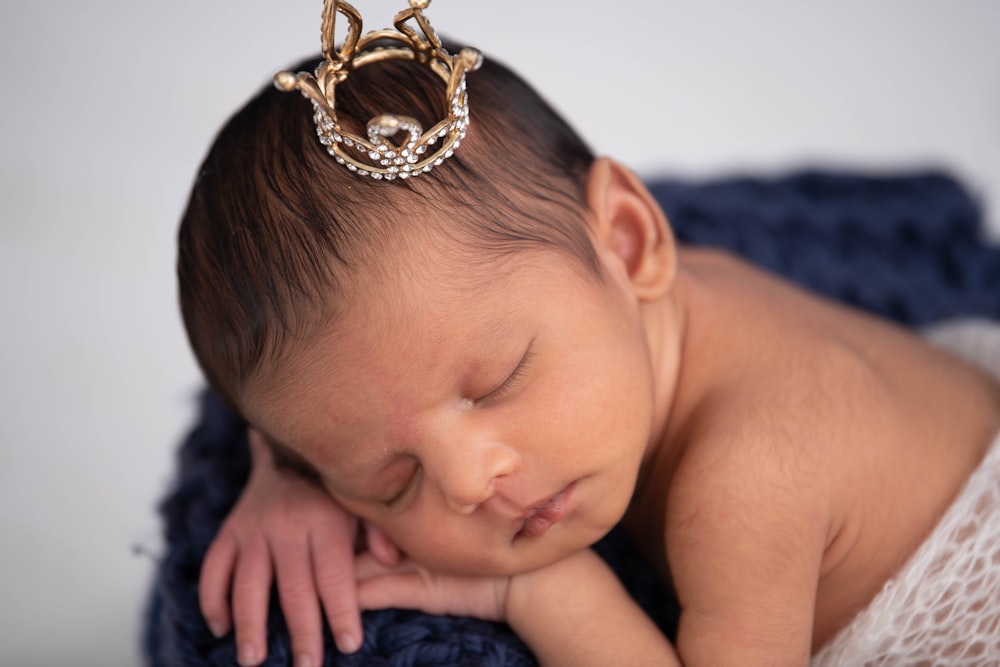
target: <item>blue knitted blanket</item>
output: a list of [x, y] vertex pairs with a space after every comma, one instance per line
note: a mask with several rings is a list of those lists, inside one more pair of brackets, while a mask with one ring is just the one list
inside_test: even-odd
[[[983, 243], [978, 206], [959, 184], [944, 174], [931, 173], [879, 176], [824, 172], [804, 172], [777, 178], [731, 178], [698, 183], [663, 180], [651, 184], [652, 192], [664, 207], [681, 242], [727, 248], [820, 293], [915, 327], [959, 314], [1000, 318], [1000, 249]], [[215, 639], [207, 629], [198, 609], [197, 585], [201, 561], [217, 529], [239, 495], [250, 469], [244, 426], [210, 391], [202, 394], [200, 418], [179, 450], [174, 486], [161, 505], [167, 550], [158, 567], [149, 602], [143, 640], [147, 664], [154, 667], [235, 666], [233, 638]], [[355, 655], [340, 656], [326, 632], [325, 665], [442, 667], [463, 665], [516, 666], [536, 664], [530, 652], [505, 625], [462, 618], [432, 616], [412, 611], [388, 610], [364, 614], [365, 643]], [[617, 530], [594, 547], [612, 565], [631, 593], [670, 637], [675, 634], [678, 608]], [[274, 595], [269, 622], [268, 667], [291, 664], [289, 638]]]

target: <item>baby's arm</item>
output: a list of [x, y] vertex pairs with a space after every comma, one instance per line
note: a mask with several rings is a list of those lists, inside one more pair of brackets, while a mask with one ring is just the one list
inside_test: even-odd
[[420, 609], [428, 613], [476, 616], [488, 620], [507, 621], [531, 649], [542, 665], [579, 667], [617, 665], [680, 666], [671, 644], [636, 604], [607, 565], [591, 549], [584, 549], [558, 562], [531, 572], [505, 577], [466, 577], [434, 574], [410, 562], [390, 570], [374, 562], [370, 556], [362, 557], [358, 564], [359, 600], [363, 608], [403, 607]]
[[804, 666], [810, 661], [817, 585], [830, 525], [828, 481], [812, 465], [795, 460], [795, 454], [770, 443], [751, 444], [744, 439], [735, 447], [726, 447], [690, 463], [674, 477], [668, 504], [666, 547], [675, 587], [682, 609], [676, 647], [685, 665]]
[[591, 549], [585, 549], [549, 567], [512, 578], [507, 596], [507, 620], [514, 630], [531, 648], [542, 665], [593, 666], [622, 665], [681, 666], [676, 652], [667, 639], [634, 601], [608, 566]]
[[[248, 432], [253, 464], [251, 475], [238, 502], [221, 527], [205, 558], [200, 579], [199, 594], [202, 611], [212, 632], [220, 637], [234, 627], [239, 664], [258, 665], [266, 656], [266, 621], [272, 576], [276, 577], [280, 602], [289, 630], [296, 664], [322, 664], [323, 642], [321, 603], [339, 648], [346, 653], [358, 649], [362, 639], [353, 568], [357, 520], [337, 505], [322, 489], [296, 473], [277, 468], [267, 445], [257, 432]], [[370, 547], [384, 562], [392, 562], [399, 556], [381, 533], [369, 532]]]

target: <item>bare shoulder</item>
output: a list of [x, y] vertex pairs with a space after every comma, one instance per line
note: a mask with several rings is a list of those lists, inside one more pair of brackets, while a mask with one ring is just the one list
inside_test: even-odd
[[[717, 588], [740, 583], [746, 605], [781, 594], [789, 604], [795, 588], [810, 602], [806, 615], [815, 619], [814, 640], [821, 641], [873, 595], [924, 536], [960, 488], [1000, 426], [1000, 385], [979, 371], [935, 349], [897, 325], [812, 294], [726, 254], [713, 251], [686, 251], [681, 261], [689, 275], [691, 313], [687, 362], [696, 387], [685, 415], [685, 448], [671, 479], [664, 525], [668, 558], [681, 600], [696, 605], [721, 595], [733, 606], [734, 594]], [[716, 567], [732, 574], [715, 579]], [[753, 580], [769, 584], [755, 590]]]
[[[821, 414], [828, 409], [817, 394], [826, 392], [801, 378], [810, 372], [804, 370], [781, 377], [775, 374], [759, 378], [745, 375], [707, 398], [690, 417], [685, 436], [688, 440], [673, 476], [669, 491], [667, 529], [687, 526], [694, 517], [705, 518], [707, 508], [740, 514], [749, 520], [788, 525], [799, 522], [793, 515], [807, 515], [807, 520], [814, 524], [825, 523], [832, 514], [832, 493], [827, 450], [822, 444], [825, 437], [817, 434], [816, 428], [833, 415]], [[769, 515], [753, 518], [768, 507]], [[832, 422], [828, 430], [837, 428]]]
[[679, 649], [684, 660], [698, 656], [707, 664], [722, 664], [719, 647], [728, 647], [737, 664], [755, 664], [748, 656], [757, 656], [762, 664], [805, 664], [815, 644], [818, 584], [847, 541], [841, 539], [857, 505], [867, 505], [868, 491], [856, 498], [857, 463], [870, 467], [861, 476], [868, 481], [886, 458], [876, 453], [886, 440], [884, 416], [892, 404], [892, 392], [874, 368], [852, 347], [792, 322], [781, 339], [771, 337], [777, 329], [747, 327], [735, 355], [748, 360], [703, 395], [697, 408], [689, 412], [684, 452], [673, 474], [664, 517], [664, 540], [668, 563], [682, 608]]
[[819, 458], [783, 423], [779, 413], [748, 404], [714, 413], [720, 419], [696, 433], [677, 468], [668, 495], [664, 535], [667, 557], [682, 611], [677, 648], [686, 664], [804, 664], [811, 652], [816, 586], [833, 520], [831, 493]]
[[838, 470], [847, 465], [843, 446], [856, 438], [860, 420], [868, 414], [883, 414], [892, 394], [870, 362], [838, 332], [849, 329], [842, 320], [851, 317], [794, 286], [722, 251], [690, 250], [683, 258], [693, 277], [689, 291], [690, 314], [685, 366], [690, 389], [687, 405], [682, 403], [684, 450], [670, 483], [667, 530], [687, 525], [686, 513], [705, 515], [704, 508], [733, 503], [740, 505], [726, 510], [743, 514], [746, 521], [791, 526], [806, 521], [828, 533], [838, 517]]

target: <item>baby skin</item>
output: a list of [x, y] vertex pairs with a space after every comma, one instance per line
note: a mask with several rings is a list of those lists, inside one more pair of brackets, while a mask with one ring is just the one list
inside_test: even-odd
[[[267, 592], [273, 568], [300, 665], [319, 664], [322, 648], [319, 612], [321, 601], [342, 651], [356, 649], [361, 633], [354, 608], [404, 607], [508, 621], [544, 665], [801, 665], [867, 604], [927, 535], [980, 461], [1000, 426], [1000, 384], [893, 325], [814, 296], [719, 251], [677, 247], [663, 213], [635, 175], [609, 159], [597, 160], [587, 181], [587, 219], [602, 275], [557, 250], [529, 249], [485, 260], [433, 225], [382, 249], [378, 268], [350, 277], [348, 303], [335, 320], [289, 352], [281, 368], [259, 376], [242, 392], [241, 409], [254, 430], [255, 470], [250, 485], [207, 556], [201, 588], [203, 610], [217, 633], [229, 630], [231, 597], [241, 663], [263, 659], [262, 635]], [[643, 556], [676, 593], [682, 609], [676, 647], [646, 618], [590, 546], [620, 521]], [[366, 552], [353, 555], [357, 520], [369, 527]], [[280, 461], [310, 476], [310, 481], [274, 469], [264, 442]]]

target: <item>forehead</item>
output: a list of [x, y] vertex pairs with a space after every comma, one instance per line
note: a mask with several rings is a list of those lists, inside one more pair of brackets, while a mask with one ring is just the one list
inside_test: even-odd
[[319, 411], [318, 395], [357, 404], [365, 392], [413, 396], [432, 395], [435, 381], [474, 373], [509, 341], [528, 318], [538, 315], [532, 306], [552, 290], [588, 281], [582, 268], [562, 252], [535, 248], [501, 255], [443, 247], [441, 239], [410, 239], [400, 239], [382, 249], [381, 260], [353, 273], [344, 285], [342, 303], [334, 315], [303, 340], [290, 345], [279, 366], [269, 370], [249, 383], [243, 402], [248, 419], [276, 425], [275, 431], [291, 430], [279, 427], [308, 420], [307, 410]]
[[352, 359], [362, 350], [380, 356], [391, 356], [402, 348], [428, 347], [435, 349], [470, 335], [480, 338], [502, 336], [509, 325], [506, 317], [521, 292], [531, 291], [533, 273], [560, 261], [554, 252], [534, 249], [504, 254], [490, 253], [455, 240], [447, 233], [401, 235], [391, 247], [381, 248], [379, 257], [351, 276], [345, 290], [343, 306], [335, 320], [329, 321], [327, 331], [336, 331], [333, 347]]

